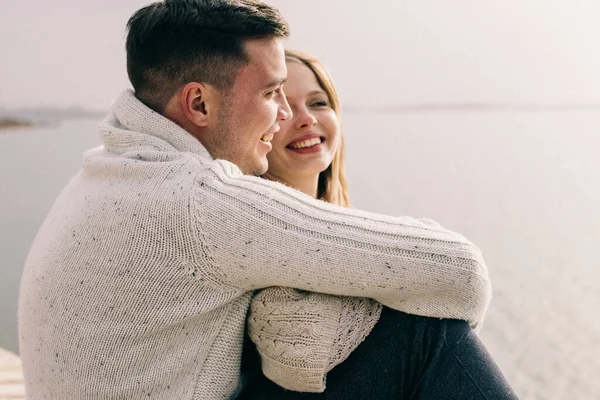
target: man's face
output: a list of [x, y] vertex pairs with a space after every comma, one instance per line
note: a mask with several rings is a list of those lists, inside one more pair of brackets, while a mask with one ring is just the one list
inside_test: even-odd
[[234, 163], [246, 174], [261, 175], [265, 173], [268, 167], [267, 154], [272, 148], [270, 141], [279, 129], [278, 120], [288, 120], [292, 115], [282, 90], [282, 86], [287, 74], [283, 45], [279, 39], [247, 40], [245, 48], [250, 63], [240, 69], [232, 87], [221, 99], [212, 133], [213, 137], [213, 157], [225, 159]]

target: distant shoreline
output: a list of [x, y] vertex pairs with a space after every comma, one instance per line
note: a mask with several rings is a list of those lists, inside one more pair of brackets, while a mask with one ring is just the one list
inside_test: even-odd
[[30, 121], [28, 121], [12, 118], [0, 118], [0, 130], [5, 130], [19, 128], [25, 128], [34, 127], [36, 124]]
[[17, 108], [5, 108], [0, 105], [0, 131], [4, 132], [12, 130], [21, 130], [21, 128], [28, 128], [55, 127], [61, 125], [65, 120], [94, 118], [99, 120], [105, 116], [107, 112], [98, 110], [88, 110], [78, 106], [72, 106], [63, 108], [47, 106], [41, 107]]
[[95, 115], [91, 114], [89, 115], [77, 115], [64, 117], [62, 116], [56, 117], [40, 118], [38, 117], [34, 118], [16, 117], [8, 116], [4, 117], [0, 116], [0, 133], [5, 133], [12, 130], [19, 130], [31, 128], [54, 128], [60, 126], [64, 122], [69, 120], [90, 119], [99, 120], [101, 115]]

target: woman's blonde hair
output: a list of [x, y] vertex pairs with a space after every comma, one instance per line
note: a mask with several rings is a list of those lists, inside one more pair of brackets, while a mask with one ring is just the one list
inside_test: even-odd
[[286, 59], [299, 62], [306, 66], [312, 71], [321, 87], [327, 95], [332, 109], [335, 112], [340, 123], [339, 144], [332, 161], [328, 168], [319, 174], [318, 190], [317, 197], [325, 201], [341, 206], [346, 207], [350, 207], [347, 182], [345, 176], [345, 142], [343, 133], [341, 127], [341, 114], [339, 98], [331, 77], [328, 71], [322, 63], [317, 59], [301, 51], [288, 49], [285, 52]]

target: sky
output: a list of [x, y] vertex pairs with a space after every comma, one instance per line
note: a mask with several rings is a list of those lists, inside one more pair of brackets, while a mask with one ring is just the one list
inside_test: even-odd
[[[401, 105], [479, 103], [542, 104], [600, 104], [600, 0], [368, 0], [272, 0], [268, 2], [279, 8], [290, 23], [292, 34], [286, 46], [305, 50], [322, 59], [332, 73], [344, 105], [356, 108]], [[104, 111], [122, 89], [129, 86], [126, 74], [124, 45], [126, 21], [135, 10], [149, 2], [144, 0], [107, 0], [101, 1], [61, 0], [45, 1], [0, 0], [0, 106], [9, 108], [39, 106], [80, 106]]]

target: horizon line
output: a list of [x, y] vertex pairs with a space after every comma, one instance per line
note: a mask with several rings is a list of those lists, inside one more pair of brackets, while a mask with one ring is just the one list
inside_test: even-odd
[[[600, 111], [600, 103], [524, 103], [508, 102], [504, 103], [488, 102], [465, 102], [453, 103], [433, 102], [429, 103], [400, 104], [378, 105], [372, 105], [360, 106], [352, 104], [342, 104], [341, 109], [359, 113], [405, 113], [418, 112], [453, 111], [457, 112], [464, 111], [478, 111], [485, 112], [489, 111], [508, 112], [526, 112], [567, 111]], [[0, 110], [7, 112], [33, 112], [37, 110], [63, 112], [67, 111], [84, 114], [92, 113], [96, 114], [109, 112], [110, 109], [105, 109], [89, 108], [77, 105], [61, 106], [52, 106], [48, 105], [38, 106], [22, 106], [10, 108], [0, 104]]]

